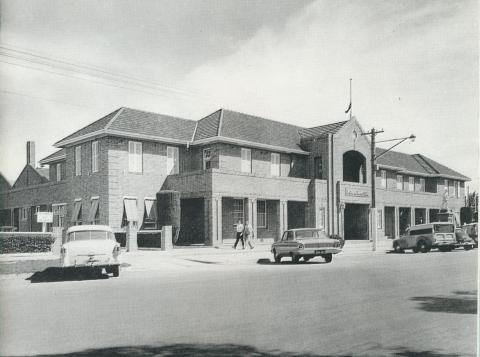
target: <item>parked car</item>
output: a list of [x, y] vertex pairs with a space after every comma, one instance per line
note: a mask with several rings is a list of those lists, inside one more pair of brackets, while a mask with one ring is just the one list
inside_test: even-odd
[[338, 239], [329, 238], [323, 230], [314, 228], [303, 228], [299, 229], [291, 229], [284, 232], [280, 240], [272, 244], [271, 251], [274, 257], [275, 262], [280, 262], [283, 257], [290, 257], [295, 264], [302, 258], [306, 262], [312, 258], [318, 256], [323, 257], [327, 263], [330, 263], [334, 254], [340, 253], [342, 249], [342, 242]]
[[469, 236], [474, 242], [474, 245], [477, 249], [478, 247], [478, 223], [468, 223], [470, 224], [466, 224], [462, 227]]
[[453, 223], [443, 222], [434, 222], [436, 223], [421, 224], [413, 226], [407, 230], [406, 234], [393, 240], [393, 250], [398, 253], [402, 253], [407, 249], [412, 249], [415, 253], [420, 252], [424, 253], [428, 252], [433, 248], [437, 248], [442, 251], [450, 251], [455, 248], [456, 243], [455, 232], [455, 227]]
[[455, 234], [457, 243], [455, 247], [462, 247], [466, 250], [470, 250], [474, 248], [475, 243], [471, 237], [466, 233], [464, 229], [458, 228], [455, 230]]
[[80, 226], [74, 226], [69, 228], [66, 233], [66, 240], [61, 249], [61, 266], [65, 268], [90, 268], [99, 274], [104, 267], [107, 273], [111, 273], [117, 278], [120, 272], [119, 265], [120, 265], [119, 256], [121, 251], [120, 246], [115, 239], [113, 231], [110, 227], [101, 225], [82, 225]]

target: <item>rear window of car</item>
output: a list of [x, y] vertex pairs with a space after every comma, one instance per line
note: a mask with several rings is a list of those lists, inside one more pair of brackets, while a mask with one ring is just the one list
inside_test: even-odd
[[313, 230], [308, 230], [306, 231], [297, 231], [296, 233], [296, 237], [297, 239], [316, 238], [328, 238], [323, 231]]
[[447, 224], [445, 225], [436, 224], [435, 226], [434, 224], [434, 229], [435, 233], [454, 233], [454, 225]]
[[103, 231], [75, 231], [77, 232], [72, 232], [68, 234], [67, 241], [93, 240], [100, 240], [113, 239], [113, 235], [111, 232]]

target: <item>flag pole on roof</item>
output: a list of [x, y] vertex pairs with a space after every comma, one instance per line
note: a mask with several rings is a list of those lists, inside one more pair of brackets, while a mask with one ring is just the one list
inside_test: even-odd
[[345, 112], [345, 113], [349, 113], [349, 118], [352, 119], [352, 80], [350, 77], [350, 100], [349, 105], [346, 111]]

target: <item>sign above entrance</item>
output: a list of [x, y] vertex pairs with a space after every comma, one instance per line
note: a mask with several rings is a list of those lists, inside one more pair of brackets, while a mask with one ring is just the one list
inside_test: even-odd
[[368, 197], [368, 192], [364, 190], [348, 188], [349, 187], [345, 187], [345, 196], [356, 197]]

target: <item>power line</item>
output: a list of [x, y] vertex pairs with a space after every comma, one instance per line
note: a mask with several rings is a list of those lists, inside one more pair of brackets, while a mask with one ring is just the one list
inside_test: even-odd
[[23, 93], [13, 91], [9, 91], [1, 89], [0, 88], [0, 92], [2, 92], [6, 94], [13, 95], [21, 96], [39, 100], [58, 103], [82, 108], [92, 108], [87, 106], [70, 103], [65, 102], [53, 99], [34, 96]]

